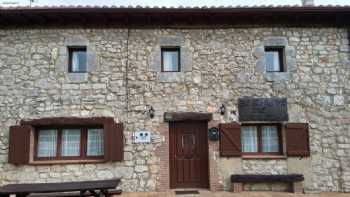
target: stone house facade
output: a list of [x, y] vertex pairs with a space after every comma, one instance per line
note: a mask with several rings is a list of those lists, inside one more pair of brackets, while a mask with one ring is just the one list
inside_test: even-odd
[[[182, 175], [190, 179], [200, 175], [190, 175], [189, 168], [179, 166], [172, 154], [181, 154], [173, 150], [174, 143], [187, 147], [189, 143], [195, 146], [197, 137], [203, 134], [206, 140], [200, 142], [208, 160], [193, 166], [207, 169], [207, 177], [202, 184], [211, 190], [231, 190], [230, 174], [303, 174], [305, 178], [304, 185], [306, 192], [333, 191], [350, 192], [350, 104], [349, 23], [350, 7], [289, 7], [291, 8], [267, 7], [262, 8], [176, 8], [168, 10], [160, 8], [43, 8], [3, 9], [0, 15], [1, 21], [6, 21], [0, 31], [0, 184], [36, 182], [54, 182], [118, 178], [122, 179], [121, 188], [125, 191], [155, 191], [166, 190], [171, 187], [181, 188], [179, 170], [183, 169]], [[48, 153], [48, 141], [40, 141], [40, 130], [59, 128], [63, 143], [54, 149], [64, 155], [64, 129], [67, 125], [85, 127], [82, 122], [101, 117], [123, 125], [122, 134], [112, 139], [111, 148], [117, 142], [122, 144], [122, 156], [112, 159], [83, 157], [72, 159], [57, 158], [40, 160], [40, 146], [44, 146], [42, 154]], [[241, 109], [239, 100], [247, 98], [277, 98], [286, 99], [287, 119], [253, 120], [240, 120], [246, 112]], [[278, 125], [278, 154], [264, 154], [259, 144], [259, 154], [244, 154], [245, 143], [254, 142], [244, 138], [243, 128], [248, 129], [248, 124], [264, 133], [264, 124]], [[241, 125], [240, 153], [236, 156], [223, 156], [220, 144], [222, 140], [208, 139], [208, 130], [233, 121]], [[309, 149], [305, 155], [292, 156], [288, 152], [288, 127], [290, 123], [307, 123]], [[71, 72], [69, 62], [72, 57], [70, 49], [78, 46], [85, 48], [86, 66], [84, 72]], [[282, 72], [267, 72], [267, 48], [281, 48]], [[10, 144], [10, 128], [15, 125], [32, 125], [27, 138], [16, 144]], [[171, 64], [176, 62], [180, 69], [175, 72], [164, 72], [165, 61], [163, 47], [175, 49], [177, 60], [171, 59]], [[245, 186], [248, 191], [261, 189], [284, 190], [284, 185], [252, 185]], [[9, 156], [11, 147], [23, 148], [28, 156]], [[198, 129], [197, 121], [205, 124], [201, 134], [186, 134], [186, 128]], [[172, 135], [178, 131], [185, 132], [179, 143]], [[106, 130], [107, 126], [98, 121], [90, 125], [105, 125], [98, 129]], [[141, 134], [150, 135], [148, 139], [137, 141]], [[260, 134], [254, 138], [264, 142], [264, 134]], [[262, 110], [263, 117], [270, 117], [271, 113]], [[109, 152], [105, 140], [104, 153]], [[68, 146], [73, 147], [74, 143], [67, 140]], [[69, 118], [77, 118], [72, 124]], [[197, 183], [195, 178], [188, 184]], [[71, 12], [80, 13], [79, 18]], [[101, 16], [108, 13], [109, 19]], [[113, 21], [113, 17], [124, 20]], [[275, 12], [275, 16], [265, 14]], [[85, 144], [90, 144], [88, 136]], [[174, 164], [177, 171], [173, 174]], [[147, 18], [148, 13], [154, 14]], [[83, 128], [79, 136], [83, 135]]]

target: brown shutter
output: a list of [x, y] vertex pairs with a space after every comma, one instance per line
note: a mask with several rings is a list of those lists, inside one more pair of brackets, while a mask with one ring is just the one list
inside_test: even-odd
[[310, 154], [309, 141], [309, 135], [308, 124], [306, 123], [288, 123], [286, 126], [286, 139], [287, 155], [290, 156], [309, 156]]
[[9, 147], [8, 162], [14, 164], [27, 164], [29, 163], [30, 153], [30, 135], [32, 128], [30, 125], [23, 125], [21, 126], [11, 126], [10, 128], [9, 141]]
[[121, 123], [116, 124], [113, 122], [114, 123], [109, 123], [105, 124], [105, 160], [110, 161], [122, 161], [123, 159], [124, 151], [123, 149], [124, 145], [123, 128], [123, 124]]
[[240, 125], [237, 123], [224, 123], [226, 124], [221, 124], [219, 125], [220, 131], [220, 155], [223, 156], [241, 156], [241, 134]]

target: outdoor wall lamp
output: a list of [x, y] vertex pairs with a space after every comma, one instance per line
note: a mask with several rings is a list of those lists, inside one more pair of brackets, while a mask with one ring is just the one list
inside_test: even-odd
[[224, 115], [226, 112], [226, 108], [224, 104], [222, 104], [219, 109], [221, 115]]
[[151, 106], [149, 110], [149, 115], [151, 119], [154, 117], [155, 110], [154, 110], [152, 106]]
[[149, 109], [144, 112], [148, 114], [148, 115], [151, 119], [154, 118], [155, 115], [155, 111], [153, 107], [149, 105], [147, 105], [145, 106]]

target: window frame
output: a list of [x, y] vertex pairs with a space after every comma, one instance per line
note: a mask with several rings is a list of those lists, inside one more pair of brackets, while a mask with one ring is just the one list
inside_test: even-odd
[[[181, 72], [181, 50], [179, 46], [162, 46], [161, 49], [161, 72], [170, 73], [177, 72]], [[175, 71], [165, 71], [164, 68], [164, 57], [163, 53], [166, 52], [175, 52], [173, 51], [178, 52], [178, 63], [177, 70]]]
[[[105, 150], [104, 149], [104, 154], [100, 156], [88, 156], [87, 153], [87, 147], [88, 141], [87, 143], [88, 135], [88, 129], [103, 129], [103, 132], [105, 132], [103, 126], [99, 125], [96, 125], [92, 126], [45, 126], [35, 127], [34, 134], [34, 161], [51, 161], [72, 160], [91, 160], [104, 159], [105, 154]], [[40, 130], [44, 130], [47, 129], [53, 129], [57, 131], [56, 155], [55, 157], [38, 157], [39, 132]], [[80, 129], [80, 156], [62, 156], [62, 130], [64, 130], [65, 129]]]
[[[87, 47], [85, 46], [69, 46], [68, 49], [68, 72], [71, 73], [87, 73]], [[73, 53], [76, 52], [80, 52], [83, 51], [86, 53], [86, 70], [84, 71], [73, 71], [73, 63], [72, 65]]]
[[[286, 66], [285, 59], [285, 47], [283, 46], [265, 46], [264, 48], [264, 52], [278, 52], [280, 66], [279, 64], [279, 71], [268, 71], [267, 69], [267, 65], [265, 62], [265, 71], [268, 73], [281, 73], [286, 72], [287, 68], [286, 70], [285, 64]], [[265, 58], [267, 57], [264, 54]]]
[[[283, 154], [283, 148], [282, 129], [282, 125], [278, 123], [245, 123], [240, 126], [242, 127], [247, 126], [253, 126], [257, 127], [257, 145], [258, 151], [256, 152], [244, 152], [243, 149], [243, 141], [241, 138], [242, 154], [243, 155], [253, 155], [251, 156], [260, 155], [272, 155], [274, 156]], [[278, 152], [263, 152], [263, 146], [262, 131], [262, 127], [265, 126], [275, 126], [277, 127], [277, 131], [278, 137], [279, 148]], [[243, 132], [243, 129], [241, 128], [241, 132]]]

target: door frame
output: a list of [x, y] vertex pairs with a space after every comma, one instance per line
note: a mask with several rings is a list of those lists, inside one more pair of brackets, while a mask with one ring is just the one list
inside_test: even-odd
[[207, 165], [206, 166], [207, 176], [205, 185], [200, 185], [201, 183], [197, 183], [201, 186], [194, 188], [200, 188], [209, 189], [210, 187], [210, 165], [209, 167], [210, 161], [209, 162], [210, 157], [209, 152], [208, 131], [207, 133], [208, 128], [208, 124], [209, 120], [196, 120], [190, 119], [188, 120], [184, 120], [169, 122], [169, 185], [171, 189], [184, 188], [192, 188], [194, 187], [179, 186], [175, 185], [178, 183], [173, 183], [172, 178], [172, 176], [177, 176], [177, 174], [173, 174], [178, 172], [176, 171], [174, 172], [174, 167], [175, 163], [171, 162], [172, 155], [172, 150], [171, 146], [173, 142], [171, 134], [172, 130], [174, 124], [179, 123], [193, 123], [206, 124], [204, 133], [205, 132], [204, 136], [205, 136], [204, 144], [206, 151], [206, 161]]

